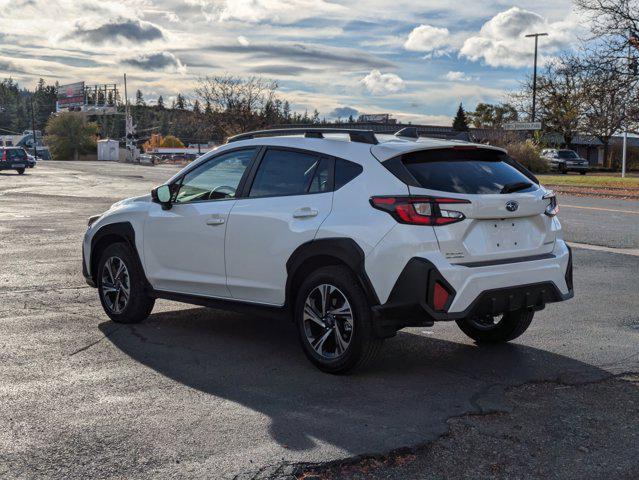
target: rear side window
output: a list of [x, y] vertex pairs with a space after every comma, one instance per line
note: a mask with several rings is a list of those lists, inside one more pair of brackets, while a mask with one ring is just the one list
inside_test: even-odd
[[9, 160], [10, 159], [26, 159], [26, 153], [21, 149], [9, 149], [10, 150], [7, 150]]
[[335, 191], [353, 179], [360, 174], [363, 170], [362, 166], [358, 164], [345, 160], [340, 159], [336, 159], [335, 168]]
[[525, 182], [533, 184], [529, 187], [517, 191], [522, 192], [532, 191], [538, 188], [533, 180], [511, 165], [512, 161], [502, 152], [486, 149], [438, 149], [413, 152], [402, 156], [402, 162], [417, 181], [421, 187], [439, 191], [470, 194], [499, 194], [506, 185]]
[[268, 149], [259, 166], [248, 197], [280, 196], [306, 194], [312, 188], [312, 192], [316, 193], [327, 187], [327, 182], [322, 180], [321, 173], [317, 178], [315, 175], [321, 160], [319, 156], [295, 151]]

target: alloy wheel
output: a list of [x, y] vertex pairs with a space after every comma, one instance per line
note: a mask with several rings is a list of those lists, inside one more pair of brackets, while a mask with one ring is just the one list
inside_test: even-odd
[[123, 312], [127, 305], [130, 297], [130, 276], [126, 265], [123, 260], [116, 256], [111, 256], [105, 263], [102, 271], [101, 284], [102, 296], [107, 307], [112, 313], [117, 314]]
[[321, 284], [313, 289], [308, 295], [304, 304], [303, 323], [306, 339], [315, 352], [324, 358], [333, 359], [340, 357], [346, 352], [352, 340], [354, 325], [352, 308], [344, 293], [335, 286], [328, 284]]
[[472, 325], [479, 330], [491, 330], [495, 328], [500, 324], [504, 317], [504, 315], [496, 315], [498, 316], [490, 315], [483, 315], [470, 318], [469, 320]]

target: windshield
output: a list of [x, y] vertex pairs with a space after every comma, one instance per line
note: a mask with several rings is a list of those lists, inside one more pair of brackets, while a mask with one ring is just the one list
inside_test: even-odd
[[576, 152], [575, 152], [571, 150], [561, 150], [559, 151], [558, 152], [558, 156], [559, 158], [568, 159], [572, 159], [579, 158], [579, 157]]

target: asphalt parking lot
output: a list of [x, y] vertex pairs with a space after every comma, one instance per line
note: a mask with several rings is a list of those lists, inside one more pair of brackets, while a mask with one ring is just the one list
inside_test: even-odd
[[386, 343], [376, 365], [364, 373], [340, 378], [320, 373], [305, 360], [292, 324], [161, 301], [147, 322], [132, 326], [115, 325], [103, 314], [96, 291], [86, 286], [81, 274], [81, 241], [88, 218], [124, 197], [143, 194], [175, 173], [175, 167], [144, 167], [109, 163], [43, 162], [23, 176], [0, 171], [0, 478], [230, 478], [637, 478], [639, 455], [639, 202], [561, 196], [561, 219], [574, 250], [576, 298], [540, 311], [528, 332], [510, 345], [478, 348], [451, 323], [405, 330]]

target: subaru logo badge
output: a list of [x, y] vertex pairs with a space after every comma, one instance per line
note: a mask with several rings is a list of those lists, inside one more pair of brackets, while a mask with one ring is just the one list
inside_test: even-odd
[[514, 201], [508, 201], [505, 205], [506, 209], [511, 212], [513, 212], [517, 210], [519, 205], [518, 206], [518, 202]]

